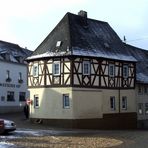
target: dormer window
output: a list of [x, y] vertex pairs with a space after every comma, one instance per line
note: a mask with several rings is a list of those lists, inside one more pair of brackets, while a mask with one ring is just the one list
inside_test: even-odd
[[84, 61], [83, 64], [83, 75], [90, 75], [90, 62], [88, 61]]
[[60, 47], [62, 43], [62, 41], [57, 41], [56, 46], [56, 47]]
[[35, 63], [33, 66], [33, 77], [38, 77], [39, 72], [38, 69], [38, 63]]
[[60, 75], [60, 61], [55, 61], [53, 64], [52, 70], [53, 74], [53, 75], [58, 76], [56, 75]]
[[6, 82], [11, 82], [10, 73], [10, 71], [8, 69], [6, 72]]
[[113, 64], [109, 64], [109, 75], [110, 77], [114, 77], [115, 73], [115, 65]]

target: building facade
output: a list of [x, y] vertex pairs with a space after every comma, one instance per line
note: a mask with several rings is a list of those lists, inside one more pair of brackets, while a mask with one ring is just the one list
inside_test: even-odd
[[1, 66], [0, 75], [1, 75], [0, 80], [0, 113], [16, 112], [21, 111], [22, 111], [22, 108], [25, 102], [27, 97], [29, 97], [29, 93], [27, 89], [27, 66], [25, 62], [24, 61], [25, 58], [31, 54], [31, 51], [24, 49], [19, 46], [15, 44], [2, 41], [0, 41], [0, 68]]

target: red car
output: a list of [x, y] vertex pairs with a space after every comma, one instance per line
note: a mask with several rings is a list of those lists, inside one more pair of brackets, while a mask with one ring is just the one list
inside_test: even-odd
[[0, 119], [0, 134], [4, 133], [5, 129], [4, 128], [4, 120], [2, 119]]

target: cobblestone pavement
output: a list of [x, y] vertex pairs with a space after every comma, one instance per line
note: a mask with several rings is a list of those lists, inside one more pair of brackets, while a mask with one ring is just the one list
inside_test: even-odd
[[[84, 137], [101, 138], [105, 138], [114, 139], [122, 141], [122, 144], [112, 147], [115, 148], [148, 148], [148, 130], [85, 130], [67, 129], [55, 128], [46, 126], [42, 124], [36, 124], [30, 123], [30, 121], [29, 120], [25, 120], [23, 113], [19, 113], [15, 114], [5, 114], [1, 115], [0, 113], [0, 118], [3, 118], [15, 121], [16, 125], [17, 125], [18, 131], [15, 132], [18, 133], [19, 133], [19, 131], [27, 129], [26, 130], [32, 129], [34, 132], [42, 133], [41, 136], [43, 135], [48, 136], [60, 136], [79, 137]], [[36, 136], [40, 136], [38, 133]]]

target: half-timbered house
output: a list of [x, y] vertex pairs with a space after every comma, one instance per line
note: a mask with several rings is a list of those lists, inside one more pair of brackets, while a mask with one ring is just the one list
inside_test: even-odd
[[81, 11], [76, 15], [68, 12], [63, 18], [45, 39], [37, 48], [29, 58], [27, 58], [28, 64], [28, 86], [30, 93], [30, 99], [32, 100], [32, 104], [30, 107], [30, 116], [31, 120], [42, 121], [51, 125], [55, 125], [59, 126], [77, 128], [136, 128], [137, 119], [135, 95], [136, 59], [129, 53], [128, 49], [108, 23], [88, 18], [86, 11]]

